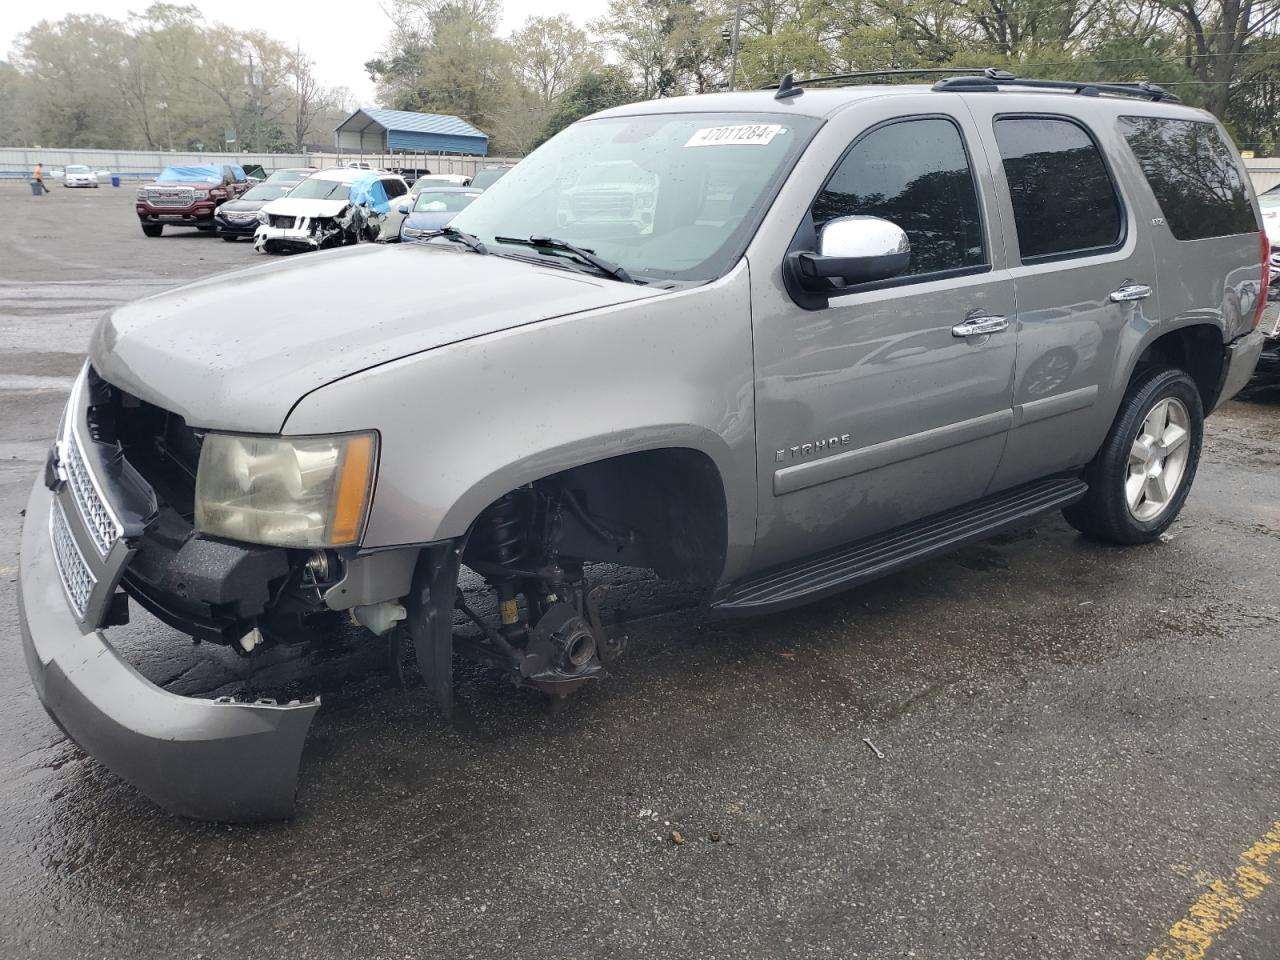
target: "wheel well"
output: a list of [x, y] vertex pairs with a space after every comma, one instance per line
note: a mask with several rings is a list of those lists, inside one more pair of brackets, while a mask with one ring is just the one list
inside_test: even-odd
[[1220, 385], [1225, 353], [1219, 328], [1209, 324], [1199, 324], [1178, 329], [1162, 335], [1147, 346], [1138, 359], [1135, 373], [1144, 367], [1158, 364], [1177, 367], [1186, 371], [1196, 383], [1206, 414], [1213, 408]]
[[[667, 448], [622, 455], [566, 470], [544, 478], [523, 489], [539, 491], [564, 503], [558, 522], [559, 552], [584, 561], [609, 562], [654, 569], [662, 577], [713, 583], [723, 570], [727, 540], [727, 507], [720, 471], [706, 454], [687, 448]], [[482, 513], [476, 524], [483, 524], [497, 503]]]

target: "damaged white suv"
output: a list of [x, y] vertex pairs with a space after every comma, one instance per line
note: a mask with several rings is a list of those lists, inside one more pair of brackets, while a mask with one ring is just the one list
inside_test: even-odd
[[386, 172], [346, 168], [320, 170], [302, 182], [287, 195], [266, 204], [258, 213], [259, 224], [254, 237], [255, 249], [263, 253], [295, 252], [333, 247], [398, 235], [401, 218], [393, 202], [409, 192], [407, 184], [400, 176]]

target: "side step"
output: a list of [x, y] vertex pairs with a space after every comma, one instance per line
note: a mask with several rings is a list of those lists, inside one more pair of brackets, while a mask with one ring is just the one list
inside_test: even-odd
[[1058, 477], [1038, 481], [913, 522], [902, 527], [767, 571], [731, 585], [709, 604], [715, 613], [725, 616], [746, 616], [782, 610], [844, 590], [953, 549], [969, 541], [985, 538], [1034, 516], [1069, 505], [1084, 496], [1088, 484], [1076, 477]]

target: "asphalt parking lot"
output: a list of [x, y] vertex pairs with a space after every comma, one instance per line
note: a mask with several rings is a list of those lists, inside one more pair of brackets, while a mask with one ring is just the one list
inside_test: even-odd
[[164, 814], [65, 740], [40, 707], [22, 662], [14, 594], [21, 512], [96, 318], [114, 303], [260, 260], [249, 247], [190, 232], [146, 240], [133, 219], [131, 189], [64, 190], [36, 199], [22, 185], [0, 184], [0, 623], [7, 624], [0, 650], [0, 957], [105, 958], [667, 958], [1276, 958], [1280, 942], [1280, 390], [1258, 389], [1211, 419], [1196, 487], [1166, 542], [1124, 551], [1082, 540], [1057, 517], [802, 610], [752, 621], [706, 621], [688, 592], [606, 569], [631, 647], [609, 678], [552, 712], [541, 699], [471, 671], [461, 678], [459, 719], [444, 725], [423, 689], [392, 689], [377, 655], [339, 634], [324, 655], [266, 661], [259, 677], [244, 660], [199, 648], [137, 612], [118, 645], [145, 674], [186, 694], [255, 688], [287, 676], [313, 681], [326, 697], [304, 753], [299, 816], [289, 823], [241, 828], [188, 822]]

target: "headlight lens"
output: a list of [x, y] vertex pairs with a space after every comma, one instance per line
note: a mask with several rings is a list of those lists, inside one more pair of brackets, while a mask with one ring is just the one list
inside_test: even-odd
[[256, 215], [258, 223], [265, 225], [269, 223], [269, 218], [267, 213], [263, 210], [259, 209]]
[[405, 225], [402, 228], [402, 236], [409, 238], [416, 238], [421, 236], [425, 231]]
[[209, 191], [205, 190], [195, 190], [193, 194], [195, 199], [207, 199], [209, 196]]
[[333, 547], [358, 544], [367, 514], [372, 489], [377, 450], [377, 435], [373, 432], [325, 437], [266, 437], [209, 433], [204, 440], [198, 465], [195, 502], [195, 526], [206, 534], [248, 542], [300, 548]]
[[147, 195], [146, 189], [141, 187], [136, 190], [136, 200], [145, 200]]

